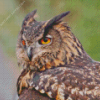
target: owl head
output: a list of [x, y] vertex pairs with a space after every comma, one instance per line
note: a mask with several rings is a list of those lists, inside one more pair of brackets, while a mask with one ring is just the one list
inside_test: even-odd
[[37, 10], [34, 10], [25, 17], [23, 21], [22, 28], [18, 36], [18, 39], [16, 52], [18, 60], [18, 64], [23, 66], [25, 68], [30, 68], [34, 70], [44, 70], [49, 68], [54, 67], [61, 65], [63, 65], [69, 63], [74, 59], [72, 58], [80, 55], [82, 55], [83, 51], [82, 45], [80, 43], [75, 37], [70, 30], [70, 29], [67, 25], [67, 24], [61, 21], [62, 18], [69, 14], [69, 11], [61, 14], [47, 21], [42, 21], [40, 22], [35, 20], [34, 15], [35, 17], [36, 11]]

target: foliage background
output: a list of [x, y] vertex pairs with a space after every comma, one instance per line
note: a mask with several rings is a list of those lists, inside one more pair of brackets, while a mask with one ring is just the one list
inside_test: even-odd
[[[26, 14], [36, 9], [38, 10], [38, 16], [37, 20], [41, 21], [43, 20], [47, 20], [51, 18], [56, 15], [66, 11], [70, 11], [71, 13], [65, 19], [64, 17], [64, 21], [66, 21], [71, 28], [76, 37], [80, 40], [83, 46], [86, 51], [93, 59], [98, 60], [100, 61], [100, 21], [100, 0], [14, 0], [0, 0], [0, 38], [0, 42], [3, 46], [4, 50], [8, 55], [13, 57], [16, 58], [15, 53], [16, 44], [18, 32], [20, 31], [22, 22]], [[24, 3], [23, 4], [23, 5], [20, 4]], [[7, 18], [8, 16], [8, 20]], [[2, 24], [3, 22], [3, 26]]]

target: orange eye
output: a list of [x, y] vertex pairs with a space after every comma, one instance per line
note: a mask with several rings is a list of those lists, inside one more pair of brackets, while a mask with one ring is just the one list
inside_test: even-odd
[[51, 42], [51, 38], [46, 38], [48, 37], [44, 38], [43, 40], [43, 38], [39, 40], [39, 43], [42, 44], [49, 44]]
[[22, 40], [22, 43], [24, 47], [26, 44], [24, 40]]

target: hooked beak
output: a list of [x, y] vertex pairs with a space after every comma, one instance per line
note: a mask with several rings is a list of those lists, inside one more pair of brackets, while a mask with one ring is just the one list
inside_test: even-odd
[[30, 46], [27, 51], [27, 54], [30, 61], [32, 60], [32, 48]]

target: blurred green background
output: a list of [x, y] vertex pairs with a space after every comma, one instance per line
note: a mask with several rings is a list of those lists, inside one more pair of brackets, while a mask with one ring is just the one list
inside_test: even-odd
[[37, 20], [40, 21], [47, 20], [61, 13], [66, 11], [70, 11], [71, 12], [68, 16], [64, 18], [64, 22], [65, 20], [71, 28], [72, 31], [75, 35], [81, 42], [84, 48], [89, 55], [94, 59], [100, 61], [100, 21], [100, 0], [0, 0], [0, 44], [2, 44], [4, 52], [13, 58], [16, 58], [16, 54], [15, 53], [17, 38], [19, 31], [20, 31], [22, 22], [26, 14], [36, 9], [39, 11], [37, 11], [38, 15]]

